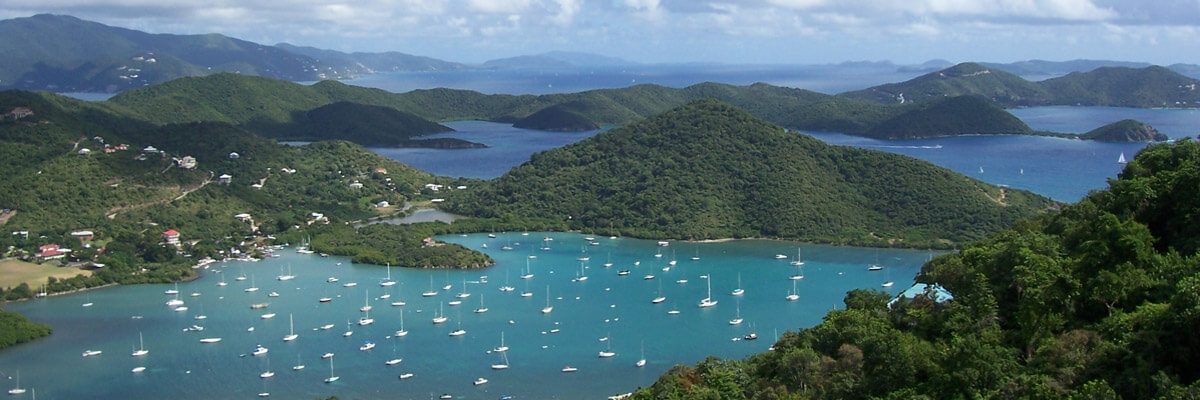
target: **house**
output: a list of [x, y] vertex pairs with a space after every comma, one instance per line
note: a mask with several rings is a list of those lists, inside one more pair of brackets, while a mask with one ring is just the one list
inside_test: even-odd
[[355, 181], [351, 183], [350, 182], [349, 187], [354, 189], [358, 189], [363, 187], [363, 184], [357, 181]]
[[80, 155], [84, 155], [85, 156], [90, 154], [91, 152], [91, 150], [87, 148], [80, 148], [77, 153]]
[[425, 247], [429, 247], [434, 246], [436, 245], [436, 241], [429, 237], [425, 237], [427, 238], [422, 239], [422, 246]]
[[33, 112], [30, 108], [26, 107], [16, 107], [6, 114], [14, 119], [20, 119], [29, 116], [33, 114]]
[[196, 167], [198, 161], [194, 157], [190, 156], [185, 156], [175, 160], [177, 164], [180, 168], [187, 169], [192, 169]]
[[444, 186], [439, 184], [431, 184], [433, 183], [424, 185], [425, 188], [430, 190], [434, 192], [437, 192], [441, 190]]
[[43, 261], [48, 261], [48, 260], [65, 258], [66, 254], [70, 252], [70, 249], [60, 248], [60, 246], [56, 244], [47, 244], [39, 247], [39, 252], [37, 255], [38, 260]]
[[252, 219], [250, 214], [248, 213], [240, 213], [242, 214], [237, 214], [233, 216], [234, 218], [244, 222], [250, 221]]
[[223, 174], [218, 177], [218, 183], [227, 185], [231, 184], [231, 176], [227, 174]]
[[23, 239], [28, 239], [29, 235], [29, 231], [13, 231], [12, 234], [14, 236], [18, 236]]
[[169, 245], [177, 246], [177, 247], [181, 245], [180, 238], [180, 233], [173, 229], [163, 232], [162, 236], [165, 243]]
[[386, 168], [382, 167], [377, 167], [373, 170], [377, 173], [383, 174], [387, 174], [388, 173]]
[[235, 152], [231, 152], [228, 156], [229, 159], [239, 159], [240, 157], [240, 155], [239, 154]]
[[376, 207], [383, 208], [391, 206], [389, 202], [385, 200], [386, 201], [381, 201], [376, 204]]
[[94, 233], [91, 231], [77, 231], [69, 233], [71, 236], [76, 238], [82, 241], [91, 241], [94, 237]]
[[159, 150], [153, 146], [147, 146], [141, 150], [143, 153], [152, 154], [158, 153], [161, 151]]
[[262, 184], [256, 183], [251, 185], [251, 188], [257, 190], [261, 190], [263, 186]]

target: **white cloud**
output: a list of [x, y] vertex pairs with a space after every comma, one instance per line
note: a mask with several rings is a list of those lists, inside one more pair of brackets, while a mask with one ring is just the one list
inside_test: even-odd
[[524, 12], [531, 6], [531, 0], [467, 0], [467, 9], [471, 11], [495, 14], [512, 14]]

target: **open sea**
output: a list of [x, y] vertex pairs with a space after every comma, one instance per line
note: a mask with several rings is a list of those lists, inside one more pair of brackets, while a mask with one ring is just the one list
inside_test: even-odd
[[[600, 398], [646, 386], [675, 364], [692, 364], [710, 355], [737, 358], [767, 350], [778, 333], [816, 325], [852, 288], [875, 288], [895, 295], [908, 288], [923, 262], [934, 254], [923, 251], [824, 246], [782, 241], [746, 240], [711, 243], [673, 242], [662, 248], [655, 241], [601, 237], [591, 240], [574, 233], [513, 232], [439, 237], [490, 254], [498, 265], [474, 272], [390, 268], [395, 286], [382, 287], [387, 268], [353, 264], [344, 258], [299, 254], [287, 248], [260, 262], [231, 261], [200, 270], [202, 278], [177, 285], [186, 310], [176, 311], [165, 304], [174, 285], [123, 286], [4, 305], [5, 309], [54, 326], [54, 335], [0, 351], [0, 376], [20, 375], [20, 386], [35, 389], [42, 399], [113, 398], [251, 398], [267, 392], [274, 398], [390, 398], [423, 399], [449, 394], [456, 399], [554, 399]], [[920, 158], [988, 182], [1029, 190], [1063, 201], [1075, 201], [1120, 173], [1119, 154], [1130, 158], [1146, 144], [1118, 144], [1023, 136], [971, 136], [910, 141], [874, 140], [832, 133], [805, 133], [831, 144], [877, 149]], [[428, 87], [454, 87], [490, 93], [555, 93], [651, 82], [676, 87], [707, 81], [746, 84], [759, 81], [834, 93], [912, 78], [891, 70], [867, 67], [857, 72], [808, 71], [779, 67], [748, 71], [682, 68], [674, 72], [632, 69], [583, 72], [531, 71], [493, 76], [456, 73], [391, 73], [348, 82], [397, 92]], [[448, 123], [457, 132], [435, 135], [486, 143], [487, 149], [371, 149], [381, 154], [438, 175], [492, 178], [529, 159], [530, 154], [580, 141], [601, 131], [566, 133], [523, 130], [490, 122], [465, 121]], [[1039, 107], [1010, 111], [1036, 129], [1079, 133], [1126, 117], [1146, 121], [1174, 139], [1200, 134], [1200, 111], [1075, 107]], [[131, 357], [141, 334], [148, 355]], [[697, 308], [710, 288], [715, 307]], [[290, 317], [299, 338], [286, 343]], [[801, 268], [789, 265], [799, 250], [805, 263]], [[283, 282], [275, 278], [290, 269], [297, 278]], [[356, 321], [368, 314], [376, 322], [360, 327]], [[430, 322], [437, 313], [450, 319], [441, 325]], [[251, 355], [257, 344], [269, 349], [264, 355]], [[868, 264], [884, 265], [883, 271], [867, 271]], [[507, 353], [493, 352], [503, 338]], [[402, 318], [406, 336], [396, 337]], [[204, 344], [201, 338], [220, 338], [221, 342]], [[102, 351], [98, 356], [81, 356], [87, 350]], [[597, 357], [600, 351], [616, 353], [612, 358]], [[532, 279], [520, 279], [528, 264]], [[759, 340], [737, 340], [755, 332]], [[730, 293], [739, 286], [746, 292], [738, 297]], [[270, 303], [265, 309], [250, 309], [256, 303]], [[258, 377], [267, 369], [276, 373], [270, 378]], [[507, 359], [508, 369], [492, 370]], [[799, 300], [785, 300], [794, 289]], [[644, 355], [646, 367], [633, 366]], [[325, 384], [331, 373], [341, 379]], [[578, 372], [560, 372], [569, 365]]]

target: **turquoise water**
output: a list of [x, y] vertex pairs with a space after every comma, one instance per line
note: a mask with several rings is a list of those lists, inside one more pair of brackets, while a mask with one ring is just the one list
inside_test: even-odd
[[[428, 398], [430, 394], [452, 393], [457, 398], [498, 398], [502, 393], [522, 398], [581, 398], [623, 393], [648, 384], [676, 363], [693, 363], [707, 356], [740, 357], [768, 349], [777, 332], [815, 325], [830, 308], [839, 307], [847, 289], [875, 287], [896, 294], [906, 288], [929, 254], [923, 251], [863, 249], [802, 244], [804, 280], [787, 279], [799, 270], [775, 254], [796, 257], [796, 242], [751, 240], [716, 243], [676, 243], [660, 248], [654, 241], [597, 238], [598, 246], [588, 245], [582, 235], [565, 233], [508, 233], [492, 239], [482, 234], [442, 238], [490, 253], [498, 265], [474, 272], [391, 268], [396, 285], [386, 289], [378, 286], [386, 268], [351, 264], [343, 258], [302, 255], [286, 249], [261, 262], [227, 262], [202, 271], [201, 279], [178, 285], [188, 311], [174, 312], [163, 303], [172, 297], [162, 293], [172, 285], [127, 286], [14, 304], [5, 307], [55, 327], [54, 335], [0, 352], [0, 373], [12, 375], [20, 364], [22, 386], [37, 388], [40, 398], [248, 398], [265, 391], [277, 398], [311, 398], [334, 395], [344, 398]], [[375, 324], [352, 327], [354, 335], [343, 337], [348, 321], [356, 321], [368, 300]], [[511, 369], [494, 372], [489, 366], [501, 362], [500, 354], [487, 352], [499, 345], [503, 331]], [[702, 275], [710, 276], [715, 307], [700, 309], [696, 305], [708, 292]], [[324, 352], [334, 352], [335, 384], [323, 383], [330, 371]], [[129, 356], [142, 332], [148, 356]], [[285, 343], [289, 315], [294, 315], [297, 340]], [[588, 280], [575, 282], [584, 250], [591, 259], [584, 266]], [[471, 295], [458, 306], [444, 306], [465, 288]], [[286, 282], [274, 279], [288, 265], [298, 278]], [[438, 326], [430, 322], [440, 306], [450, 321]], [[244, 293], [251, 281], [233, 280], [244, 272], [261, 290]], [[554, 312], [542, 315], [548, 286]], [[408, 336], [389, 338], [400, 326], [401, 312]], [[258, 343], [270, 349], [264, 356], [248, 355]], [[762, 338], [756, 341], [732, 341], [754, 331]], [[528, 260], [535, 277], [518, 279]], [[887, 267], [882, 273], [866, 271], [876, 260]], [[635, 368], [643, 344], [648, 366]], [[794, 281], [801, 300], [786, 301]], [[268, 358], [275, 377], [261, 380]], [[367, 339], [378, 345], [371, 351], [358, 351]], [[422, 297], [432, 280], [438, 296]], [[745, 323], [734, 326], [727, 322], [739, 312]], [[218, 344], [200, 344], [204, 337], [222, 337]], [[601, 349], [618, 353], [614, 358], [598, 358]], [[541, 251], [543, 237], [551, 237], [550, 251]], [[104, 351], [100, 356], [81, 357], [88, 349]], [[404, 361], [391, 367], [383, 362], [397, 356]], [[744, 296], [729, 294], [738, 286], [739, 274]], [[299, 359], [307, 368], [297, 372], [290, 369]], [[478, 387], [471, 382], [480, 376], [491, 381]], [[567, 364], [580, 370], [570, 374], [559, 372]], [[183, 331], [194, 324], [206, 328], [201, 332]], [[464, 336], [449, 337], [449, 331], [466, 329]], [[661, 287], [665, 302], [652, 304]], [[506, 282], [515, 287], [513, 293], [499, 290]], [[898, 283], [888, 289], [879, 285], [887, 279]], [[249, 305], [265, 302], [271, 306], [256, 310]], [[405, 371], [415, 374], [411, 379], [397, 379]], [[331, 303], [317, 302], [323, 296], [335, 297]], [[146, 372], [130, 373], [137, 366], [146, 366]], [[481, 301], [490, 311], [478, 315]], [[617, 276], [621, 269], [631, 269], [629, 276]], [[679, 264], [664, 272], [673, 257]], [[394, 301], [406, 301], [403, 307], [389, 305]]]

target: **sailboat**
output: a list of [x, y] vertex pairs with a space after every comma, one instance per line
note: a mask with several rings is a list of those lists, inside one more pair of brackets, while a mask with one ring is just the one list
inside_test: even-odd
[[393, 342], [393, 358], [386, 361], [385, 360], [385, 365], [394, 365], [398, 364], [403, 361], [402, 360], [402, 359], [398, 357], [395, 343]]
[[404, 321], [403, 317], [404, 313], [404, 310], [401, 310], [400, 317], [400, 329], [395, 332], [394, 335], [396, 337], [400, 337], [407, 336], [408, 332], [404, 327]]
[[251, 278], [251, 286], [243, 290], [246, 292], [255, 292], [259, 290], [256, 286], [254, 282], [254, 276], [252, 273]]
[[295, 334], [294, 329], [293, 315], [289, 312], [289, 334], [283, 337], [283, 341], [288, 342], [294, 340], [298, 338], [298, 334]]
[[740, 272], [739, 271], [738, 278], [738, 286], [731, 293], [731, 295], [735, 296], [739, 296], [744, 294], [744, 290], [741, 286], [740, 276]]
[[500, 364], [492, 364], [491, 367], [494, 370], [503, 370], [509, 368], [509, 362], [507, 358], [506, 352], [501, 352], [503, 362]]
[[422, 293], [423, 298], [424, 297], [432, 297], [437, 295], [439, 293], [435, 290], [433, 282], [433, 278], [434, 277], [430, 276], [430, 290]]
[[474, 310], [475, 313], [486, 313], [489, 309], [484, 306], [483, 303], [482, 296], [482, 292], [480, 296], [479, 295], [480, 301], [480, 307]]
[[635, 364], [636, 367], [643, 367], [647, 364], [646, 359], [644, 355], [644, 340], [641, 345], [641, 356], [640, 358]]
[[343, 333], [343, 337], [347, 337], [352, 336], [354, 332], [353, 332], [351, 323], [348, 319], [347, 322], [347, 330]]
[[883, 266], [880, 265], [878, 261], [878, 251], [876, 251], [875, 258], [875, 263], [871, 265], [868, 267], [868, 271], [878, 271], [883, 269]]
[[439, 311], [437, 315], [432, 319], [432, 324], [440, 324], [445, 322], [449, 319], [443, 315], [443, 311], [444, 307], [444, 303], [439, 305]]
[[463, 287], [462, 292], [456, 295], [456, 298], [463, 299], [469, 297], [471, 294], [466, 291], [466, 281], [464, 277], [463, 280]]
[[[611, 351], [611, 340], [606, 340], [606, 349], [598, 352], [598, 358], [609, 358], [613, 357], [617, 354]], [[607, 337], [611, 337], [611, 333], [610, 335]]]
[[729, 325], [740, 325], [743, 321], [743, 320], [740, 316], [740, 301], [737, 305], [736, 309], [735, 318], [734, 318], [729, 321]]
[[1117, 162], [1120, 164], [1126, 164], [1127, 162], [1126, 158], [1123, 152], [1122, 152], [1119, 157]]
[[10, 395], [14, 395], [26, 393], [26, 389], [20, 387], [20, 380], [19, 369], [16, 375], [16, 383], [13, 389], [10, 389], [6, 392]]
[[584, 262], [580, 261], [580, 270], [579, 275], [573, 280], [577, 282], [580, 281], [585, 281], [589, 278], [586, 275], [586, 271], [585, 267]]
[[529, 279], [533, 277], [535, 275], [531, 272], [529, 260], [527, 258], [526, 263], [526, 268], [525, 273], [520, 276], [521, 279]]
[[364, 291], [364, 306], [360, 308], [360, 312], [365, 312], [369, 311], [373, 308], [372, 307], [369, 303], [369, 293], [368, 291]]
[[340, 377], [334, 375], [333, 370], [333, 357], [329, 357], [330, 363], [330, 376], [323, 381], [326, 383], [331, 383], [337, 381]]
[[892, 287], [894, 284], [894, 282], [890, 280], [890, 269], [887, 271], [885, 271], [885, 282], [881, 284], [881, 286], [886, 288], [888, 287]]
[[144, 345], [142, 334], [143, 333], [139, 332], [139, 348], [131, 353], [131, 356], [135, 357], [139, 357], [147, 355], [149, 350], [145, 350]]
[[[85, 302], [80, 306], [85, 307], [90, 307], [94, 305], [94, 303], [90, 301], [90, 295], [89, 293], [85, 293]], [[178, 296], [177, 293], [176, 296]]]
[[675, 250], [673, 248], [672, 253], [672, 257], [670, 261], [668, 262], [669, 266], [673, 266], [677, 265], [677, 262]]
[[363, 326], [365, 326], [371, 324], [375, 322], [375, 320], [369, 317], [369, 311], [365, 312], [364, 316], [359, 318], [358, 323], [358, 325]]
[[378, 284], [382, 287], [387, 287], [392, 286], [396, 284], [396, 281], [392, 280], [392, 279], [390, 275], [390, 263], [388, 263], [387, 266], [387, 277]]
[[718, 301], [711, 298], [711, 283], [712, 279], [706, 279], [707, 287], [707, 297], [703, 299], [699, 302], [698, 307], [703, 308], [711, 307], [717, 305]]
[[281, 275], [277, 276], [277, 280], [281, 281], [285, 281], [294, 279], [295, 277], [291, 272], [291, 267], [289, 263], [288, 266], [288, 271], [285, 275], [281, 266]]
[[270, 370], [270, 360], [271, 359], [267, 358], [266, 363], [267, 363], [267, 367], [265, 371], [260, 374], [260, 378], [264, 379], [273, 377], [275, 374], [274, 372]]
[[178, 283], [175, 283], [173, 288], [165, 291], [164, 290], [164, 294], [171, 295], [179, 294], [178, 285]]
[[294, 371], [298, 371], [302, 370], [306, 367], [305, 366], [301, 361], [300, 355], [298, 353], [297, 358], [297, 364], [292, 367], [293, 372]]
[[505, 272], [505, 285], [502, 286], [498, 289], [502, 292], [510, 292], [515, 290], [515, 288], [510, 285], [509, 276], [509, 272], [507, 269]]
[[505, 345], [504, 337], [504, 333], [502, 330], [501, 337], [501, 341], [500, 346], [497, 347], [493, 349], [493, 352], [506, 352], [509, 348], [509, 347]]
[[541, 310], [543, 314], [548, 314], [552, 312], [553, 308], [550, 304], [550, 291], [549, 286], [547, 286], [546, 295], [547, 293], [546, 302], [546, 307]]
[[794, 266], [799, 266], [804, 265], [804, 263], [801, 258], [801, 250], [799, 247], [797, 250], [797, 255], [796, 259], [791, 262], [790, 264]]
[[794, 301], [799, 299], [799, 298], [796, 287], [796, 281], [793, 280], [793, 291], [784, 298], [789, 301]]
[[611, 267], [613, 264], [611, 261], [611, 252], [608, 253], [606, 264], [605, 262], [603, 265], [606, 269], [607, 268]]
[[662, 295], [662, 281], [659, 281], [659, 285], [658, 296], [652, 300], [652, 304], [658, 304], [664, 302], [666, 299], [666, 297]]
[[577, 256], [577, 261], [588, 261], [591, 259], [590, 258], [587, 254], [586, 247], [581, 247], [581, 254], [578, 258]]
[[692, 261], [700, 261], [699, 250], [699, 246], [695, 247], [695, 253], [691, 258]]

